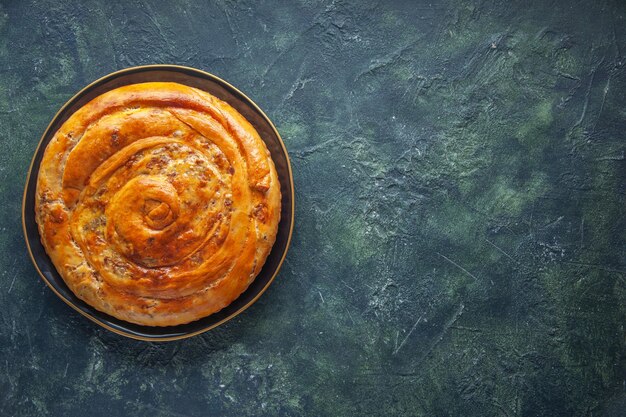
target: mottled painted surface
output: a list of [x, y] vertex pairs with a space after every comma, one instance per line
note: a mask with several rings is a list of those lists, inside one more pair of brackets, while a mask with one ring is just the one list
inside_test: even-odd
[[[180, 2], [0, 1], [0, 416], [250, 416], [255, 415], [626, 416], [626, 158], [626, 4], [622, 1], [554, 1], [282, 2]], [[27, 168], [41, 133], [58, 108], [83, 85], [116, 69], [147, 63], [179, 63], [210, 71], [228, 80], [252, 97], [274, 120], [292, 156], [297, 193], [296, 227], [291, 252], [277, 280], [257, 304], [228, 324], [194, 339], [166, 344], [151, 344], [128, 340], [98, 328], [62, 303], [40, 280], [28, 258], [20, 227], [20, 204]]]

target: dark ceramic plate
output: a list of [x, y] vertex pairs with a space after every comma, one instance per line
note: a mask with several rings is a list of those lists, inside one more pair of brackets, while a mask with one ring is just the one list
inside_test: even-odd
[[[273, 124], [254, 102], [234, 87], [216, 76], [193, 68], [169, 65], [151, 65], [125, 69], [108, 75], [87, 86], [68, 101], [55, 116], [44, 133], [33, 158], [29, 171], [24, 193], [22, 210], [23, 226], [26, 242], [32, 261], [44, 281], [60, 298], [77, 311], [99, 325], [124, 336], [147, 341], [167, 341], [189, 337], [211, 329], [233, 318], [255, 302], [269, 286], [280, 269], [290, 243], [294, 221], [294, 193], [292, 172], [286, 148]], [[114, 318], [93, 308], [74, 295], [69, 289], [55, 268], [42, 245], [35, 219], [34, 203], [38, 172], [45, 148], [59, 127], [78, 109], [97, 96], [112, 89], [125, 85], [152, 81], [172, 81], [204, 90], [225, 101], [235, 108], [249, 121], [253, 124], [268, 147], [276, 167], [281, 184], [282, 202], [281, 215], [276, 242], [261, 272], [247, 290], [229, 306], [219, 312], [188, 324], [168, 327], [155, 327], [138, 325]]]

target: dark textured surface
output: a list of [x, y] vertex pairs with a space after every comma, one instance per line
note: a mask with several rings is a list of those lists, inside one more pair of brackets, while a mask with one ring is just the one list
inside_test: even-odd
[[[0, 2], [0, 255], [0, 414], [22, 416], [378, 415], [497, 416], [626, 416], [626, 229], [625, 178], [626, 4], [622, 1], [487, 1], [214, 3], [182, 2], [65, 2], [36, 0]], [[257, 304], [228, 324], [194, 339], [166, 344], [151, 344], [129, 340], [100, 329], [63, 304], [39, 279], [26, 254], [20, 227], [20, 201], [27, 168], [41, 133], [58, 108], [82, 86], [112, 70], [147, 63], [179, 63], [216, 73], [243, 90], [273, 118], [292, 156], [297, 196], [296, 229], [291, 250], [279, 278]]]

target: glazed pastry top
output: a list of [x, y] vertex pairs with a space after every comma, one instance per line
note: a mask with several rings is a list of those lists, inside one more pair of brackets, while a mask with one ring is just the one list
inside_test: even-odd
[[275, 241], [280, 214], [280, 185], [269, 151], [251, 124], [231, 106], [206, 92], [180, 84], [155, 82], [124, 86], [102, 94], [75, 112], [60, 128], [47, 146], [39, 169], [36, 198], [36, 218], [44, 247], [69, 288], [80, 298], [97, 309], [120, 319], [143, 325], [164, 326], [186, 323], [219, 311], [239, 296], [259, 273]]

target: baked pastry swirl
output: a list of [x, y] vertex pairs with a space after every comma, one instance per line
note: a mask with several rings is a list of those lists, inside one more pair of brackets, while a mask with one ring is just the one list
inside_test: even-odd
[[123, 320], [148, 326], [166, 326], [187, 323], [219, 311], [237, 298], [249, 285], [260, 271], [275, 241], [280, 215], [280, 186], [276, 171], [266, 146], [250, 123], [232, 107], [206, 92], [176, 83], [153, 82], [124, 86], [102, 94], [72, 114], [56, 133], [46, 148], [39, 170], [36, 195], [36, 219], [44, 247], [68, 287], [82, 300], [101, 311]]

